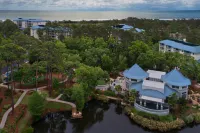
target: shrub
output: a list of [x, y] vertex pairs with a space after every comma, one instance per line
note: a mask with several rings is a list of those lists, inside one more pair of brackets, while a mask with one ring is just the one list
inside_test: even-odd
[[0, 129], [0, 133], [7, 133], [4, 129]]
[[35, 130], [31, 127], [27, 127], [29, 128], [25, 128], [22, 132], [23, 133], [33, 133], [34, 131]]
[[188, 124], [192, 123], [194, 120], [194, 116], [192, 115], [188, 115], [190, 116], [186, 116], [184, 119], [185, 123]]
[[40, 117], [43, 112], [45, 108], [45, 98], [37, 92], [35, 92], [29, 97], [28, 102], [28, 108], [32, 116], [36, 118], [36, 119], [40, 118]]
[[53, 78], [53, 87], [54, 89], [58, 89], [59, 87], [59, 80], [57, 78]]
[[104, 91], [104, 95], [108, 96], [112, 96], [115, 97], [116, 96], [115, 92], [107, 90], [108, 91]]
[[12, 90], [11, 89], [7, 89], [4, 93], [5, 96], [10, 97], [12, 96]]
[[194, 119], [195, 123], [198, 123], [199, 125], [200, 121], [200, 113], [196, 113], [195, 115], [194, 113]]
[[102, 102], [106, 103], [110, 100], [105, 96], [103, 95], [99, 95], [98, 97], [97, 95], [97, 100], [104, 101]]
[[[129, 114], [131, 119], [138, 124], [145, 128], [147, 128], [151, 130], [157, 130], [161, 132], [166, 132], [171, 130], [178, 129], [182, 128], [185, 124], [185, 122], [181, 119], [177, 119], [173, 121], [169, 122], [164, 122], [151, 119], [147, 118], [144, 117], [139, 115], [136, 113], [134, 112], [138, 112], [135, 109], [125, 108], [127, 113]], [[131, 114], [130, 112], [131, 109]]]

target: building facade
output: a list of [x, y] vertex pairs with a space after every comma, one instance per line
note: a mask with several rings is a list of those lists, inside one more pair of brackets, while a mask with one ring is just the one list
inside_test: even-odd
[[159, 51], [164, 52], [177, 52], [181, 54], [183, 54], [194, 57], [195, 60], [200, 60], [200, 45], [198, 45], [190, 43], [184, 41], [172, 40], [162, 40], [164, 41], [160, 41], [159, 44]]
[[56, 27], [58, 28], [46, 27], [43, 25], [39, 25], [37, 26], [32, 26], [30, 30], [30, 35], [34, 37], [35, 38], [39, 39], [38, 30], [42, 30], [43, 33], [41, 34], [46, 35], [50, 37], [55, 39], [59, 39], [59, 35], [60, 37], [61, 35], [65, 37], [73, 35], [72, 34], [72, 32], [70, 28]]
[[47, 20], [46, 22], [46, 20], [38, 19], [29, 19], [19, 18], [12, 21], [20, 28], [21, 29], [22, 29], [34, 26], [42, 25], [46, 25]]
[[168, 97], [175, 93], [179, 98], [184, 97], [182, 98], [187, 98], [188, 96], [188, 86], [192, 84], [191, 83], [189, 79], [183, 76], [179, 71], [175, 69], [168, 73], [159, 71], [149, 70], [146, 72], [136, 64], [135, 64], [128, 70], [124, 71], [124, 75], [126, 84], [126, 88], [129, 90], [133, 89], [137, 91], [139, 95], [136, 99], [134, 106], [137, 110], [142, 111], [153, 114], [161, 115], [165, 115], [169, 114], [169, 106], [166, 101]]

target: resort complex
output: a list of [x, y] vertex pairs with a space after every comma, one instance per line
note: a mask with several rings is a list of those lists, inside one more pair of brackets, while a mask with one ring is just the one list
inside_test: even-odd
[[58, 38], [62, 36], [63, 38], [66, 37], [71, 36], [72, 34], [71, 29], [69, 28], [58, 27], [54, 28], [50, 27], [46, 27], [45, 25], [38, 25], [36, 26], [32, 26], [30, 31], [30, 35], [37, 39], [39, 39], [39, 34], [38, 36], [39, 29], [41, 34], [40, 36], [45, 35], [46, 35], [51, 38], [56, 39], [60, 39]]
[[30, 19], [20, 18], [16, 18], [18, 19], [14, 19], [13, 21], [20, 29], [24, 29], [29, 27], [41, 25], [46, 25], [47, 20], [46, 22], [46, 20], [38, 19]]
[[[200, 124], [200, 62], [200, 48], [198, 36], [200, 33], [196, 27], [200, 26], [199, 20], [175, 20], [171, 21], [151, 20], [132, 18], [117, 20], [73, 21], [69, 20], [57, 21], [48, 21], [40, 19], [31, 19], [19, 18], [14, 20], [7, 20], [0, 22], [0, 66], [1, 70], [0, 95], [0, 133], [112, 133], [146, 133], [148, 128], [152, 132], [169, 132], [173, 130], [178, 130], [187, 125], [196, 124]], [[176, 39], [186, 38], [193, 43], [188, 43], [185, 39], [182, 41]], [[191, 21], [194, 25], [189, 25], [187, 21]], [[189, 28], [183, 29], [186, 24]], [[193, 38], [193, 33], [197, 34]]]
[[133, 89], [137, 91], [139, 95], [138, 96], [134, 104], [135, 108], [138, 110], [143, 111], [154, 114], [161, 115], [168, 115], [169, 113], [169, 106], [166, 102], [168, 97], [172, 96], [173, 93], [176, 93], [177, 96], [180, 97], [187, 99], [188, 95], [188, 86], [192, 84], [191, 83], [190, 80], [183, 76], [179, 71], [179, 70], [175, 69], [168, 73], [159, 71], [149, 70], [146, 72], [136, 64], [129, 69], [124, 72], [125, 82], [126, 80], [126, 86], [128, 90]]
[[164, 52], [177, 52], [181, 54], [183, 54], [194, 57], [195, 60], [200, 60], [200, 46], [196, 44], [189, 43], [185, 41], [173, 40], [162, 40], [164, 41], [160, 41], [159, 44], [159, 51]]

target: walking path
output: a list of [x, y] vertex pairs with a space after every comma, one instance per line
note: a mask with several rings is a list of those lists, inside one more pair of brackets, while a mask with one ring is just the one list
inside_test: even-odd
[[64, 94], [60, 94], [59, 96], [54, 99], [59, 100], [62, 96]]
[[[12, 107], [8, 109], [3, 116], [2, 121], [1, 119], [0, 127], [1, 129], [4, 128], [7, 118], [9, 114], [12, 110]], [[16, 108], [21, 102], [28, 91], [29, 90], [25, 90], [18, 100], [16, 104], [15, 103], [14, 108]]]
[[116, 100], [123, 100], [120, 98], [112, 97], [110, 96], [105, 96], [109, 99]]
[[[76, 105], [73, 103], [60, 100], [59, 100], [62, 96], [64, 94], [60, 94], [57, 98], [53, 99], [49, 98], [45, 99], [48, 101], [62, 103], [67, 104], [71, 106], [72, 106], [72, 117], [75, 118], [81, 118], [82, 116], [82, 114], [78, 113], [80, 114], [77, 114]], [[24, 97], [27, 93], [27, 92], [31, 91], [35, 91], [36, 89], [27, 89], [29, 90], [21, 89], [16, 89], [14, 90], [21, 91], [19, 90], [24, 91], [22, 95], [20, 97], [17, 102], [14, 106], [15, 109], [19, 104], [20, 104]], [[0, 125], [0, 129], [4, 128], [7, 118], [9, 114], [12, 110], [12, 107], [8, 109], [4, 114], [1, 121]], [[46, 88], [48, 86], [44, 86], [42, 87], [36, 88], [38, 89], [36, 90], [41, 90]], [[2, 87], [6, 87], [7, 89], [7, 85], [4, 85], [3, 83], [1, 84], [0, 85]], [[62, 83], [63, 83], [67, 81], [67, 79], [64, 79], [66, 80], [59, 82]]]

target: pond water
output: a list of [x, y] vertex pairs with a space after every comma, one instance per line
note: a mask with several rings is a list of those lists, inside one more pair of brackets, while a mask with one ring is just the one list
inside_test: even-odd
[[[37, 122], [32, 125], [35, 131], [34, 133], [154, 133], [156, 132], [149, 131], [142, 128], [136, 124], [126, 116], [121, 106], [113, 102], [111, 102], [107, 104], [102, 103], [98, 101], [90, 101], [83, 111], [83, 119], [71, 119], [71, 112], [67, 112], [51, 113], [47, 115], [44, 118]], [[188, 127], [183, 129], [179, 131], [172, 131], [169, 133], [200, 133], [200, 125], [198, 126]]]

